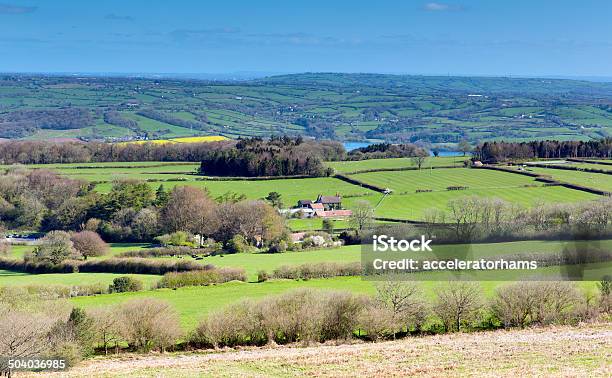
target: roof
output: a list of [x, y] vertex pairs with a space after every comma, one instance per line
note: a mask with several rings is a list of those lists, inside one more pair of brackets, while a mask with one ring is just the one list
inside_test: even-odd
[[324, 210], [324, 208], [323, 204], [319, 203], [313, 203], [309, 206], [314, 210]]
[[304, 232], [295, 232], [297, 233], [292, 233], [291, 232], [290, 237], [293, 242], [297, 242], [302, 240], [304, 237], [306, 233]]
[[324, 218], [337, 217], [348, 217], [352, 215], [352, 211], [350, 210], [331, 210], [327, 211], [317, 210], [319, 211], [315, 211], [315, 216]]
[[312, 204], [312, 200], [300, 200], [299, 199], [298, 204], [303, 205], [307, 205]]
[[341, 203], [341, 200], [339, 196], [325, 196], [319, 195], [316, 202], [320, 203], [329, 204], [336, 204]]

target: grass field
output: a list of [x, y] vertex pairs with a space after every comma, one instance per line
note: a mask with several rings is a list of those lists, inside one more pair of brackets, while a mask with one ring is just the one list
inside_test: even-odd
[[[413, 220], [421, 220], [425, 210], [430, 209], [448, 210], [448, 201], [467, 196], [474, 196], [490, 198], [497, 198], [526, 207], [530, 207], [540, 203], [567, 203], [596, 200], [602, 197], [592, 194], [557, 186], [535, 187], [493, 189], [475, 189], [456, 191], [448, 191], [416, 193], [401, 195], [388, 195], [375, 210], [375, 215], [379, 217]], [[380, 197], [364, 197], [363, 199], [368, 200], [373, 204], [378, 203]]]
[[380, 187], [389, 188], [396, 194], [405, 193], [414, 193], [418, 190], [446, 191], [448, 186], [462, 186], [474, 189], [515, 188], [527, 185], [541, 185], [528, 176], [513, 174], [490, 170], [462, 168], [441, 168], [437, 169], [426, 169], [411, 171], [387, 172], [373, 172], [351, 175], [351, 178]]
[[[305, 179], [254, 180], [215, 180], [193, 181], [175, 181], [163, 182], [164, 188], [169, 189], [177, 185], [186, 185], [193, 186], [208, 190], [213, 197], [216, 197], [228, 193], [244, 194], [248, 199], [260, 199], [265, 197], [271, 192], [279, 192], [282, 196], [282, 200], [285, 206], [293, 206], [301, 199], [308, 199], [315, 200], [318, 194], [333, 195], [338, 193], [345, 197], [355, 197], [376, 194], [371, 190], [350, 184], [335, 178], [307, 178]], [[111, 183], [104, 183], [96, 186], [96, 190], [103, 192], [108, 192], [111, 187]], [[151, 182], [150, 184], [153, 188], [157, 188], [161, 182]]]
[[[305, 231], [322, 230], [322, 219], [318, 218], [307, 218], [305, 219], [288, 219], [287, 224], [290, 229], [296, 231]], [[335, 230], [340, 229], [349, 228], [349, 224], [348, 220], [332, 220]]]
[[[373, 294], [375, 282], [356, 277], [343, 277], [302, 281], [284, 280], [273, 280], [256, 284], [256, 275], [259, 270], [271, 271], [275, 268], [284, 265], [297, 265], [306, 263], [329, 262], [356, 262], [361, 260], [360, 246], [348, 246], [343, 248], [300, 252], [291, 252], [280, 254], [239, 254], [208, 257], [201, 262], [219, 267], [240, 267], [246, 269], [250, 283], [236, 282], [205, 287], [190, 287], [174, 290], [164, 289], [131, 293], [112, 294], [74, 298], [73, 302], [78, 306], [88, 307], [118, 303], [131, 298], [150, 297], [167, 300], [175, 306], [180, 315], [183, 326], [187, 329], [192, 328], [200, 318], [210, 311], [243, 298], [259, 298], [266, 295], [279, 293], [292, 289], [304, 287], [323, 289], [348, 290], [358, 293]], [[471, 260], [489, 256], [514, 254], [518, 252], [548, 253], [561, 251], [569, 243], [550, 241], [530, 241], [522, 242], [474, 245], [467, 251], [462, 249], [460, 253]], [[509, 274], [491, 271], [478, 276], [483, 280], [480, 285], [489, 296], [502, 281], [514, 278]], [[439, 283], [448, 279], [445, 273], [433, 273], [420, 277], [427, 280], [422, 283], [428, 296], [432, 298]], [[458, 246], [440, 246], [434, 249], [437, 256], [456, 256]], [[553, 274], [557, 274], [559, 269], [555, 267], [537, 269], [533, 272], [534, 276]], [[595, 284], [591, 282], [581, 282], [580, 286], [585, 290], [595, 290]], [[604, 245], [609, 246], [612, 241], [604, 241]]]
[[612, 192], [612, 175], [597, 173], [586, 172], [548, 168], [530, 167], [528, 171], [551, 177], [556, 180], [560, 181], [598, 189], [605, 191]]
[[161, 276], [137, 274], [139, 275], [129, 274], [97, 273], [80, 273], [58, 274], [30, 274], [13, 272], [0, 270], [0, 287], [5, 286], [27, 286], [31, 285], [38, 286], [51, 286], [55, 285], [72, 286], [79, 286], [100, 284], [107, 285], [111, 284], [114, 278], [125, 276], [131, 276], [143, 282], [145, 288], [150, 289], [160, 278]]
[[[305, 281], [291, 280], [273, 280], [260, 283], [253, 283], [233, 282], [217, 285], [201, 287], [185, 287], [174, 290], [170, 289], [160, 289], [156, 290], [72, 298], [71, 302], [78, 307], [89, 308], [117, 304], [133, 298], [154, 298], [167, 301], [173, 305], [179, 313], [182, 325], [186, 330], [193, 329], [202, 318], [210, 312], [229, 304], [246, 298], [253, 299], [261, 298], [270, 295], [279, 294], [291, 289], [308, 288], [327, 290], [345, 290], [362, 294], [375, 294], [375, 282], [365, 280], [360, 277], [338, 277], [326, 279], [314, 279]], [[492, 295], [496, 287], [504, 283], [503, 281], [484, 281], [480, 283], [485, 294]], [[441, 283], [431, 280], [422, 283], [426, 295], [431, 298]], [[596, 290], [594, 282], [581, 282], [580, 286], [585, 290], [592, 291]]]
[[612, 171], [612, 165], [597, 164], [591, 163], [580, 163], [568, 162], [567, 165], [569, 166], [578, 168], [583, 169], [594, 169], [608, 171]]
[[[390, 158], [386, 159], [372, 159], [356, 161], [348, 161], [326, 162], [326, 165], [333, 168], [337, 173], [352, 173], [366, 170], [379, 169], [416, 168], [416, 167], [410, 158]], [[428, 157], [423, 165], [423, 168], [445, 166], [452, 166], [463, 167], [463, 161], [469, 159], [469, 157]]]
[[[127, 251], [138, 250], [144, 248], [150, 247], [151, 245], [147, 243], [109, 243], [110, 250], [108, 254], [104, 256], [98, 257], [92, 257], [92, 259], [101, 258], [109, 258], [114, 257], [123, 252]], [[31, 245], [11, 245], [11, 251], [9, 257], [13, 258], [22, 259], [27, 252], [31, 252], [35, 247]]]
[[[612, 347], [612, 323], [591, 323], [573, 327], [567, 326], [450, 334], [434, 336], [412, 337], [396, 341], [337, 345], [323, 345], [274, 347], [194, 353], [185, 352], [162, 355], [134, 355], [91, 359], [66, 372], [48, 373], [44, 375], [63, 377], [107, 376], [172, 377], [196, 376], [243, 377], [276, 376], [280, 377], [301, 376], [357, 377], [370, 376], [452, 377], [461, 376], [484, 377], [549, 376], [580, 377], [605, 377], [612, 373], [609, 352]], [[44, 374], [30, 373], [36, 377]]]

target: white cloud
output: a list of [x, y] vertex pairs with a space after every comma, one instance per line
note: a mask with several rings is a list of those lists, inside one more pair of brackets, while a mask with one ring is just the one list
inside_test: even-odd
[[430, 2], [423, 5], [423, 9], [427, 11], [436, 12], [455, 11], [459, 11], [464, 9], [462, 6], [458, 5], [434, 2]]

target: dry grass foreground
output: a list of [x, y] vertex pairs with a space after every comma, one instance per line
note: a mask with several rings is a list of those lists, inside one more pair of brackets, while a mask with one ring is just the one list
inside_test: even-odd
[[113, 376], [147, 377], [152, 376], [175, 377], [211, 376], [242, 377], [291, 376], [433, 376], [437, 377], [474, 376], [494, 377], [539, 376], [568, 376], [575, 377], [612, 376], [612, 323], [573, 327], [552, 327], [533, 329], [476, 333], [464, 333], [403, 339], [397, 341], [334, 346], [253, 348], [234, 351], [139, 356], [135, 355], [125, 355], [118, 358], [98, 358], [85, 362], [68, 372], [57, 373], [57, 376], [91, 377]]

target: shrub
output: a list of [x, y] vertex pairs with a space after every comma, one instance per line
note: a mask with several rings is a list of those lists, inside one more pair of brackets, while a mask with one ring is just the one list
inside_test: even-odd
[[519, 282], [500, 287], [496, 290], [496, 294], [491, 306], [493, 314], [507, 327], [517, 326], [522, 327], [532, 324], [541, 324], [562, 323], [572, 319], [577, 308], [580, 304], [580, 293], [570, 282], [561, 282], [549, 281], [541, 282], [529, 281], [527, 282]]
[[89, 285], [76, 285], [72, 286], [64, 285], [28, 285], [24, 287], [29, 294], [36, 295], [41, 298], [48, 299], [65, 298], [69, 298], [83, 296], [88, 296], [100, 294], [106, 294], [108, 291], [108, 287], [103, 284], [91, 284]]
[[158, 284], [158, 287], [163, 288], [178, 288], [188, 286], [205, 286], [217, 283], [223, 283], [236, 280], [246, 282], [247, 278], [244, 269], [228, 268], [222, 268], [218, 269], [202, 270], [196, 271], [180, 272], [172, 272], [166, 273], [162, 279]]
[[249, 252], [251, 248], [244, 237], [238, 234], [232, 237], [226, 244], [226, 249], [228, 253], [244, 253]]
[[109, 287], [109, 292], [112, 293], [133, 292], [142, 290], [143, 285], [141, 281], [133, 277], [127, 276], [119, 277], [114, 279], [112, 284]]
[[174, 345], [178, 339], [182, 336], [182, 331], [180, 327], [178, 315], [171, 305], [166, 302], [150, 298], [130, 300], [121, 305], [118, 315], [120, 319], [121, 329], [123, 339], [127, 342], [130, 348], [143, 352], [148, 352], [155, 348], [163, 352], [170, 346]]
[[341, 276], [356, 276], [361, 275], [362, 271], [361, 263], [357, 262], [347, 263], [322, 262], [323, 263], [314, 263], [291, 266], [286, 265], [275, 269], [272, 274], [272, 278], [281, 279], [303, 279], [326, 278]]
[[284, 240], [278, 240], [280, 241], [273, 242], [268, 249], [269, 254], [270, 253], [282, 253], [287, 251], [289, 247], [288, 243]]
[[270, 278], [268, 272], [263, 270], [259, 270], [257, 273], [257, 282], [261, 283], [266, 281]]
[[165, 234], [157, 237], [154, 239], [163, 246], [183, 246], [194, 247], [193, 237], [186, 232], [182, 231], [177, 231], [170, 234]]
[[175, 272], [212, 269], [212, 265], [205, 265], [190, 261], [174, 260], [154, 260], [142, 258], [112, 258], [101, 260], [92, 260], [78, 263], [77, 267], [78, 271], [92, 273], [110, 273], [133, 274], [151, 274], [162, 275], [169, 272]]
[[612, 277], [606, 276], [598, 283], [598, 287], [600, 294], [600, 307], [603, 313], [610, 313], [612, 310]]
[[408, 331], [412, 328], [416, 329], [420, 329], [428, 314], [428, 311], [421, 287], [413, 282], [407, 282], [390, 280], [376, 284], [376, 304], [389, 310], [396, 324]]
[[6, 256], [10, 253], [11, 247], [11, 246], [9, 243], [0, 241], [0, 255], [2, 255]]
[[0, 258], [0, 269], [14, 271], [39, 274], [48, 273], [74, 273], [78, 272], [89, 273], [110, 273], [133, 274], [151, 274], [162, 275], [168, 272], [176, 272], [213, 269], [213, 265], [205, 265], [190, 261], [174, 260], [154, 260], [142, 258], [115, 258], [100, 260], [78, 261], [65, 261], [59, 264], [55, 264], [45, 261], [39, 263], [35, 262], [3, 258]]
[[350, 338], [357, 326], [359, 311], [365, 301], [362, 297], [346, 292], [324, 292], [305, 289], [300, 289], [256, 302], [250, 301], [243, 301], [212, 313], [198, 326], [191, 339], [194, 344], [220, 346], [251, 345], [261, 345], [267, 342], [286, 343], [299, 341], [303, 342], [332, 340]]
[[71, 233], [71, 240], [75, 249], [86, 259], [89, 257], [102, 256], [108, 253], [109, 249], [108, 244], [104, 242], [100, 236], [95, 232], [86, 230], [76, 233]]
[[447, 331], [458, 331], [468, 323], [475, 318], [481, 308], [481, 292], [480, 288], [476, 283], [468, 282], [451, 282], [446, 285], [439, 288], [436, 292], [437, 299], [433, 308], [434, 312], [441, 320], [444, 326]]
[[163, 257], [186, 256], [190, 256], [194, 254], [193, 248], [189, 247], [179, 246], [181, 247], [173, 246], [165, 247], [135, 250], [123, 252], [117, 256], [122, 257], [139, 257], [143, 258], [152, 257]]
[[52, 264], [58, 264], [68, 259], [76, 259], [81, 257], [80, 253], [75, 249], [69, 233], [62, 231], [51, 231], [40, 240], [40, 244], [33, 251], [32, 257], [35, 262], [48, 262]]
[[251, 300], [243, 300], [243, 301], [233, 304], [212, 313], [202, 322], [197, 327], [191, 336], [190, 341], [197, 346], [211, 346], [215, 347], [224, 346], [249, 345], [264, 345], [268, 340], [268, 335], [262, 325], [259, 304]]
[[116, 307], [98, 307], [87, 311], [89, 316], [93, 319], [93, 325], [96, 337], [99, 343], [104, 349], [105, 355], [107, 355], [109, 347], [113, 342], [117, 350], [119, 344], [122, 340], [121, 335], [120, 320], [118, 315], [118, 311]]
[[[396, 333], [398, 326], [393, 313], [389, 308], [375, 305], [374, 303], [369, 303], [359, 312], [358, 319], [358, 328], [359, 336], [365, 336], [369, 339], [375, 341], [381, 339], [388, 338]], [[365, 331], [365, 335], [361, 335], [361, 331]]]

